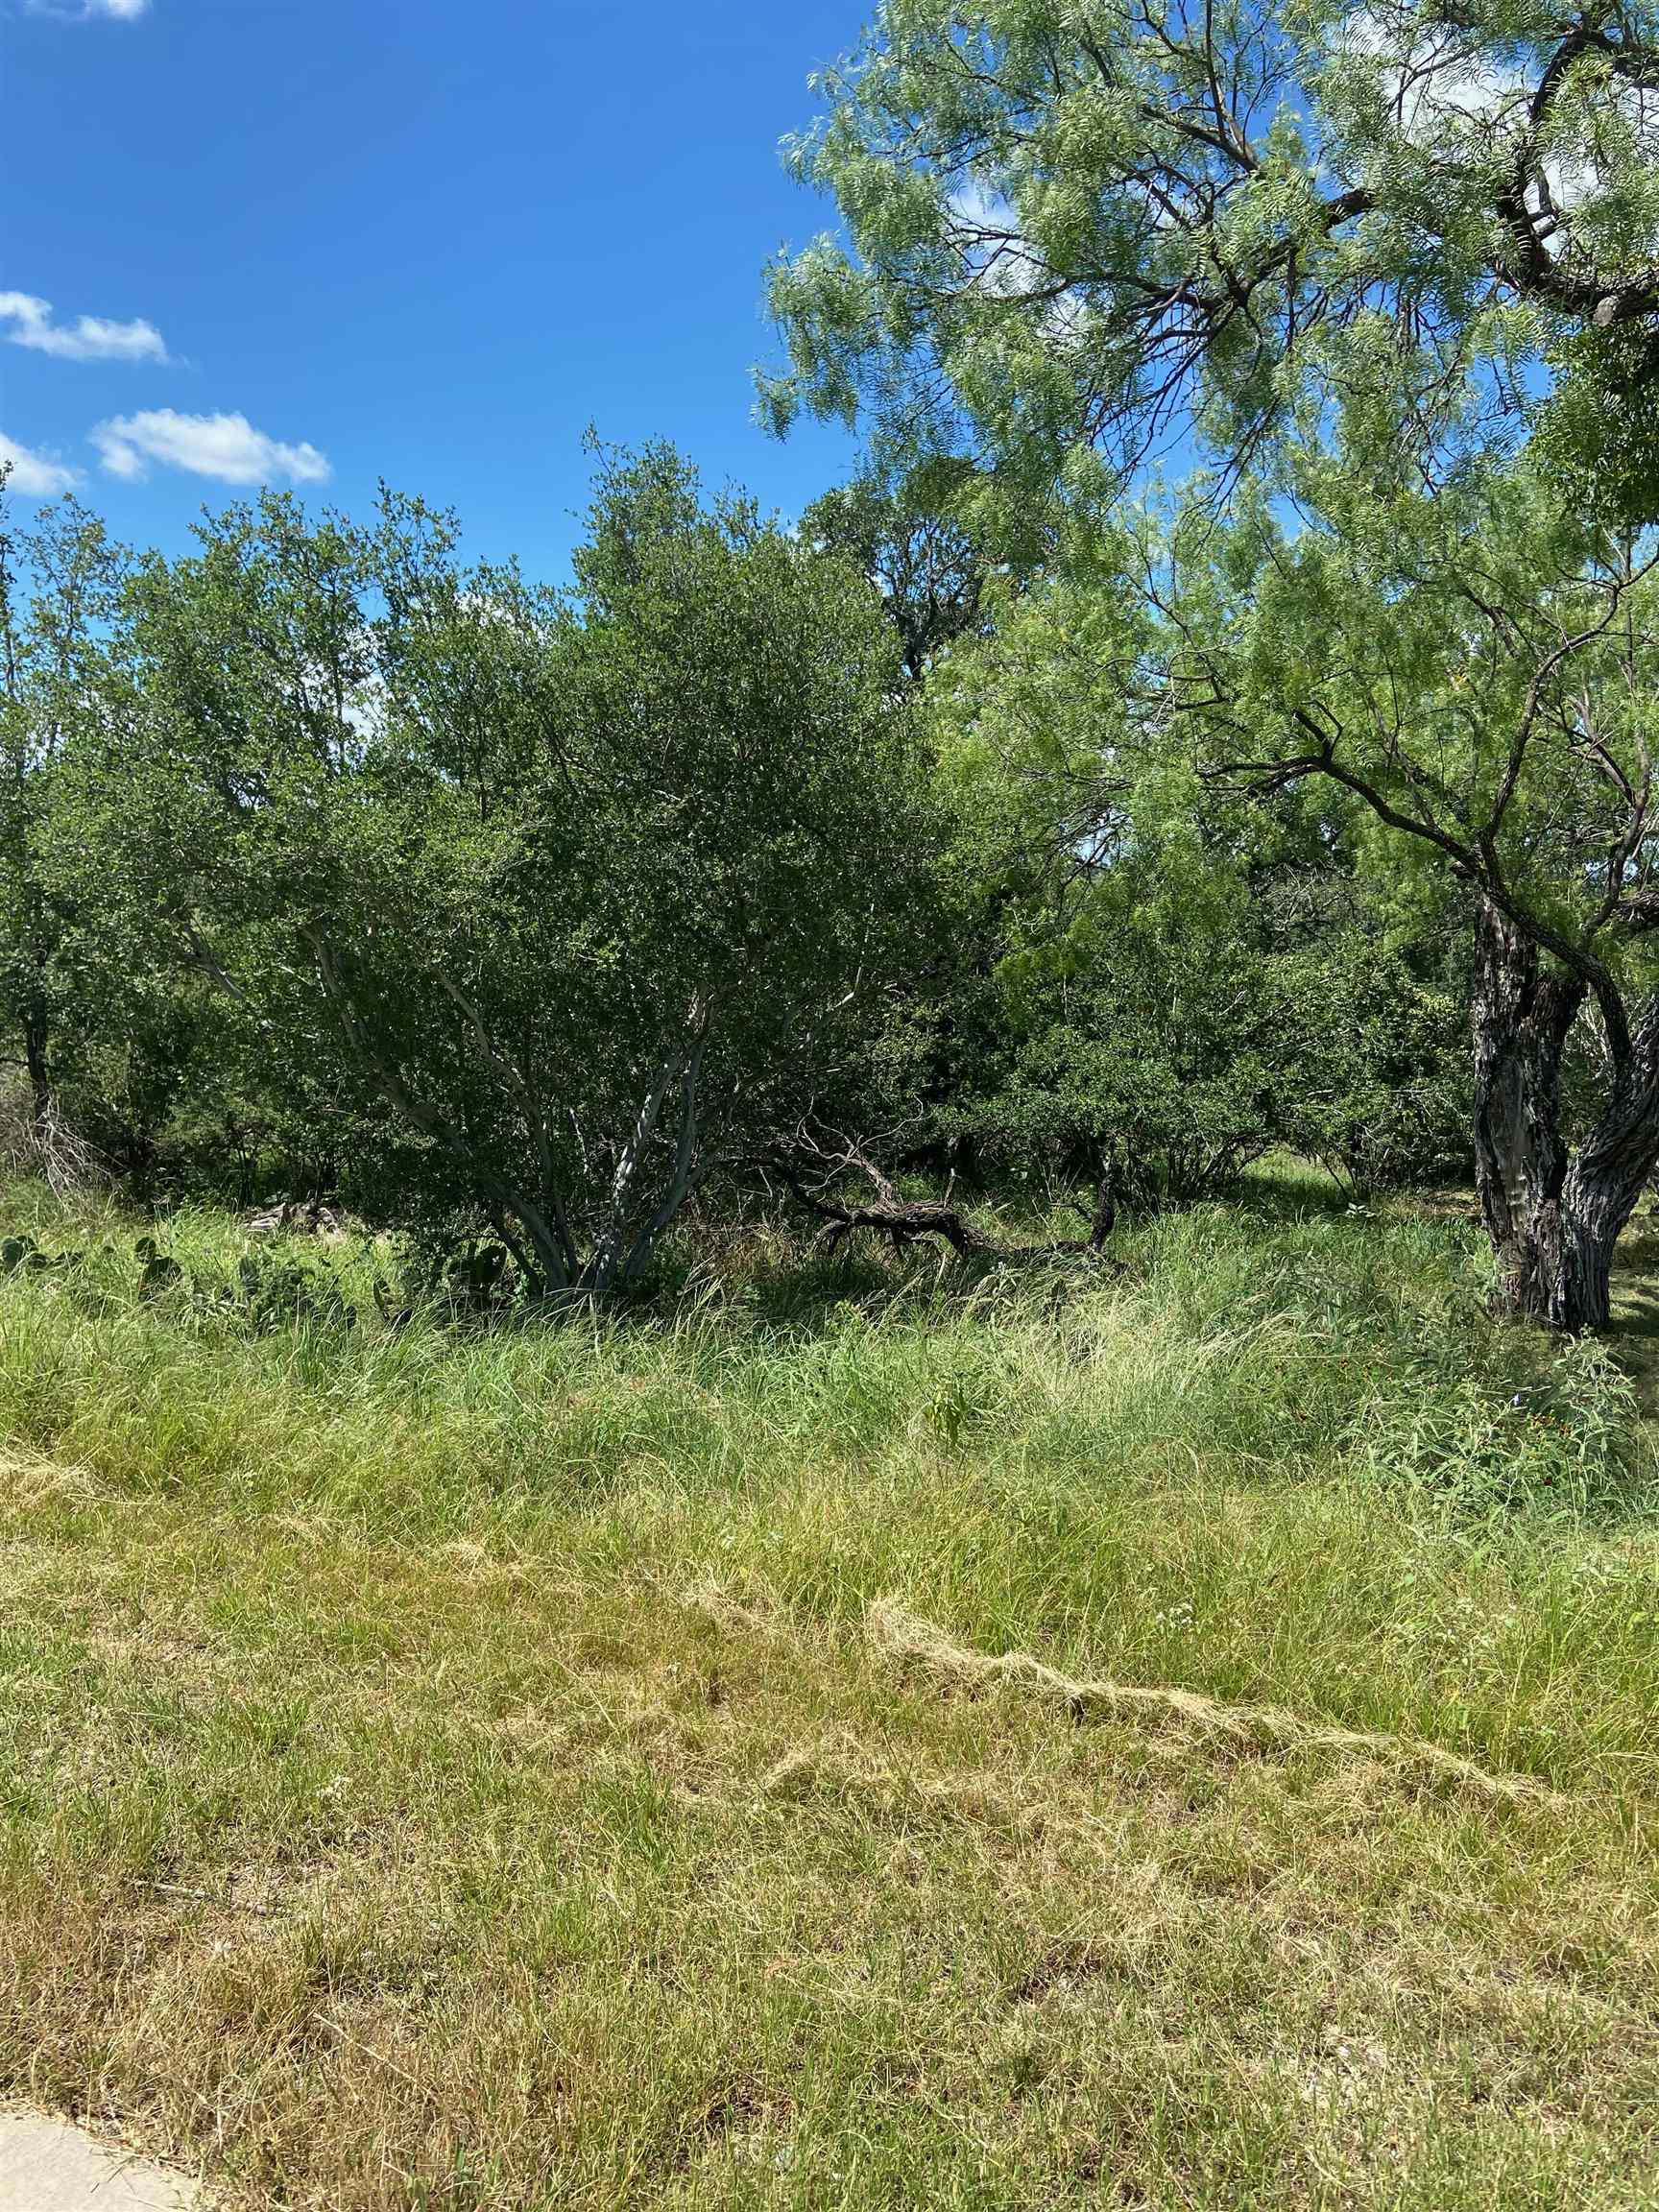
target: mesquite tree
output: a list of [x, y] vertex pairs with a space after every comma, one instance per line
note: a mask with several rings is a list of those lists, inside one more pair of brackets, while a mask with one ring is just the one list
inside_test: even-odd
[[[1375, 862], [1405, 890], [1416, 869], [1451, 876], [1479, 901], [1479, 953], [1474, 994], [1476, 1178], [1507, 1307], [1571, 1332], [1606, 1323], [1613, 1247], [1659, 1158], [1659, 969], [1648, 935], [1659, 919], [1653, 784], [1659, 716], [1659, 549], [1639, 539], [1586, 531], [1526, 469], [1429, 493], [1398, 486], [1386, 495], [1340, 461], [1303, 462], [1295, 517], [1262, 496], [1243, 500], [1225, 530], [1195, 515], [1142, 577], [1166, 628], [1156, 664], [1141, 670], [1147, 714], [1211, 781], [1256, 794], [1315, 778], [1350, 795], [1371, 830]], [[1575, 1144], [1562, 1119], [1561, 1065], [1570, 1031], [1582, 1017], [1600, 1026], [1601, 1094]]]
[[1655, 490], [1629, 448], [1659, 460], [1659, 168], [1651, 121], [1659, 85], [1659, 17], [1649, 0], [1562, 7], [1538, 0], [884, 0], [857, 54], [821, 80], [822, 118], [789, 152], [798, 174], [835, 198], [853, 251], [827, 237], [771, 271], [770, 299], [788, 343], [788, 370], [763, 380], [763, 395], [781, 424], [802, 407], [848, 416], [866, 405], [923, 443], [965, 435], [976, 454], [1037, 490], [1094, 455], [1129, 470], [1171, 430], [1190, 428], [1236, 467], [1260, 459], [1280, 430], [1317, 422], [1331, 394], [1368, 383], [1382, 352], [1412, 426], [1437, 437], [1471, 393], [1519, 411], [1539, 355], [1566, 373], [1566, 443], [1615, 452], [1630, 498]]
[[461, 565], [446, 519], [394, 499], [370, 530], [272, 497], [205, 526], [194, 557], [149, 564], [134, 588], [111, 682], [113, 737], [84, 767], [84, 803], [99, 818], [102, 871], [116, 875], [136, 925], [241, 1002], [266, 1043], [268, 1070], [295, 1095], [325, 1067], [349, 1122], [334, 1138], [393, 1155], [408, 1211], [470, 1210], [492, 1222], [532, 1284], [550, 1293], [605, 1292], [636, 1279], [710, 1163], [808, 1093], [886, 962], [917, 852], [913, 745], [894, 637], [866, 580], [767, 525], [741, 500], [703, 503], [693, 474], [669, 451], [607, 462], [573, 594], [533, 588], [513, 568]]
[[1459, 1008], [1422, 955], [1427, 927], [1386, 930], [1379, 898], [1359, 871], [1347, 801], [1312, 786], [1247, 806], [1193, 773], [1188, 730], [1171, 725], [1165, 670], [1172, 642], [1140, 580], [1122, 577], [1141, 542], [1129, 530], [1096, 543], [1101, 566], [1090, 574], [1084, 547], [1070, 544], [1064, 572], [1011, 594], [994, 589], [995, 630], [952, 656], [935, 677], [930, 703], [949, 804], [962, 954], [950, 977], [950, 1025], [941, 1025], [941, 1119], [983, 1155], [1091, 1176], [1111, 1160], [1118, 1195], [1136, 1203], [1194, 1199], [1225, 1187], [1246, 1162], [1278, 1144], [1314, 1153], [1358, 1184], [1458, 1158], [1466, 1122]]
[[[1163, 613], [1187, 629], [1161, 705], [1217, 742], [1211, 770], [1330, 780], [1364, 808], [1392, 857], [1431, 857], [1477, 897], [1483, 918], [1476, 1004], [1481, 1196], [1511, 1304], [1567, 1328], [1605, 1318], [1610, 1246], [1653, 1162], [1649, 1004], [1643, 950], [1648, 807], [1644, 553], [1633, 540], [1597, 543], [1589, 520], [1630, 529], [1659, 515], [1659, 17], [1648, 0], [1563, 9], [1499, 0], [1385, 6], [1329, 0], [1279, 10], [1249, 0], [885, 0], [858, 55], [824, 80], [825, 113], [791, 155], [801, 176], [835, 196], [852, 249], [827, 238], [771, 271], [770, 294], [790, 359], [761, 389], [781, 428], [801, 409], [874, 420], [885, 440], [971, 455], [1008, 511], [1053, 496], [1087, 504], [1121, 487], [1170, 438], [1209, 460], [1208, 527], [1237, 492], [1247, 522], [1191, 556]], [[1573, 1159], [1559, 1126], [1559, 1064], [1567, 1031], [1587, 1005], [1605, 1033], [1605, 1115]], [[1507, 514], [1475, 516], [1466, 493], [1527, 432], [1567, 500], [1518, 478]], [[1251, 479], [1313, 511], [1306, 544], [1241, 492]], [[1204, 569], [1224, 623], [1194, 613], [1185, 586]], [[1244, 637], [1267, 641], [1239, 689]], [[1503, 537], [1525, 509], [1524, 558]]]

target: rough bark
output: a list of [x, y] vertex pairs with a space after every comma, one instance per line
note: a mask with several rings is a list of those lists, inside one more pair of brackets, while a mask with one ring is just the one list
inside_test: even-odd
[[1566, 1038], [1584, 998], [1584, 985], [1544, 974], [1537, 947], [1488, 905], [1479, 920], [1473, 1012], [1475, 1062], [1475, 1159], [1478, 1194], [1499, 1269], [1498, 1304], [1505, 1310], [1545, 1319], [1559, 1263], [1561, 1201], [1569, 1157], [1560, 1125], [1560, 1069]]
[[1611, 1269], [1618, 1239], [1659, 1159], [1659, 1000], [1649, 1001], [1625, 1048], [1614, 1057], [1606, 1106], [1575, 1155], [1562, 1128], [1561, 1064], [1567, 1038], [1588, 993], [1583, 980], [1548, 974], [1535, 945], [1488, 905], [1480, 919], [1474, 1009], [1477, 1189], [1499, 1268], [1499, 1308], [1572, 1334], [1604, 1327], [1609, 1320]]
[[1562, 1194], [1560, 1243], [1548, 1318], [1553, 1326], [1576, 1332], [1603, 1328], [1610, 1319], [1610, 1276], [1616, 1245], [1659, 1161], [1659, 998], [1648, 1003], [1636, 1026], [1628, 1059], [1616, 1074], [1609, 1103], [1569, 1167]]

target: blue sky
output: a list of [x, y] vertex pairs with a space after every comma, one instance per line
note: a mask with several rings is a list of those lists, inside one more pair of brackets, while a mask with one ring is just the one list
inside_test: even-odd
[[225, 475], [269, 474], [350, 509], [366, 508], [378, 477], [461, 510], [471, 549], [560, 572], [588, 482], [580, 438], [590, 420], [608, 440], [672, 436], [717, 480], [738, 480], [788, 514], [847, 471], [851, 450], [835, 432], [805, 427], [781, 447], [753, 424], [750, 368], [774, 347], [759, 308], [761, 264], [781, 243], [804, 243], [830, 216], [781, 173], [776, 144], [813, 112], [806, 75], [849, 47], [869, 12], [864, 0], [721, 0], [696, 8], [541, 0], [0, 0], [0, 437], [27, 456], [17, 477], [44, 490], [65, 474], [129, 541], [180, 549], [198, 509], [246, 494]]

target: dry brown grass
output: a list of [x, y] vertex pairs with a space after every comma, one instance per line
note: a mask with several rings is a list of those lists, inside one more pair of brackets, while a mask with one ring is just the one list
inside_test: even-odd
[[1033, 1697], [1081, 1721], [1109, 1718], [1174, 1727], [1187, 1735], [1229, 1746], [1276, 1753], [1324, 1753], [1395, 1768], [1403, 1778], [1433, 1778], [1488, 1804], [1509, 1804], [1550, 1796], [1531, 1776], [1493, 1773], [1435, 1743], [1388, 1734], [1318, 1725], [1284, 1708], [1227, 1704], [1190, 1691], [1069, 1676], [1022, 1651], [992, 1655], [971, 1651], [891, 1599], [880, 1599], [870, 1609], [866, 1625], [876, 1647], [943, 1684], [976, 1694], [995, 1687]]
[[1275, 1740], [1265, 1762], [1225, 1727], [1148, 1728], [1135, 1702], [1097, 1702], [1086, 1729], [1036, 1662], [996, 1671], [889, 1607], [871, 1637], [798, 1614], [762, 1584], [579, 1575], [549, 1562], [420, 1556], [295, 1522], [204, 1523], [180, 1507], [56, 1498], [9, 1511], [5, 1588], [42, 1627], [33, 1665], [7, 1672], [12, 1818], [0, 1894], [0, 2080], [55, 2109], [102, 2113], [209, 2169], [231, 2204], [341, 2207], [806, 2203], [1637, 2204], [1650, 2186], [1658, 1950], [1648, 1834], [1616, 1791], [1475, 1807], [1432, 1775], [1417, 1789], [1391, 1747]]

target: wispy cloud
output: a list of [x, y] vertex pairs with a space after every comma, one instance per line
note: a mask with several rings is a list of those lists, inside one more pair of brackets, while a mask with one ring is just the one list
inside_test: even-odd
[[283, 444], [258, 430], [241, 414], [192, 416], [162, 408], [112, 419], [96, 426], [89, 435], [108, 473], [128, 481], [143, 480], [153, 466], [175, 469], [233, 485], [250, 486], [285, 480], [300, 484], [324, 482], [331, 474], [325, 455], [308, 443]]
[[9, 489], [23, 496], [48, 498], [57, 496], [72, 489], [80, 481], [79, 472], [52, 457], [27, 447], [0, 433], [0, 467], [10, 467]]
[[20, 291], [0, 292], [0, 325], [9, 342], [64, 360], [165, 364], [170, 359], [160, 332], [145, 320], [122, 322], [84, 315], [72, 322], [57, 321], [51, 302]]
[[[16, 0], [23, 12], [75, 21], [111, 20], [135, 21], [149, 12], [150, 0]], [[4, 12], [4, 0], [0, 0], [0, 12]]]
[[1017, 209], [1004, 194], [988, 188], [980, 180], [969, 178], [948, 196], [946, 239], [958, 255], [967, 283], [983, 293], [1018, 301], [1043, 294], [1042, 323], [1049, 338], [1057, 342], [1073, 340], [1083, 330], [1090, 309], [1083, 288], [1057, 289], [1057, 272], [1025, 234]]
[[135, 21], [149, 12], [150, 0], [25, 0], [25, 4], [32, 12], [81, 20], [104, 20]]

